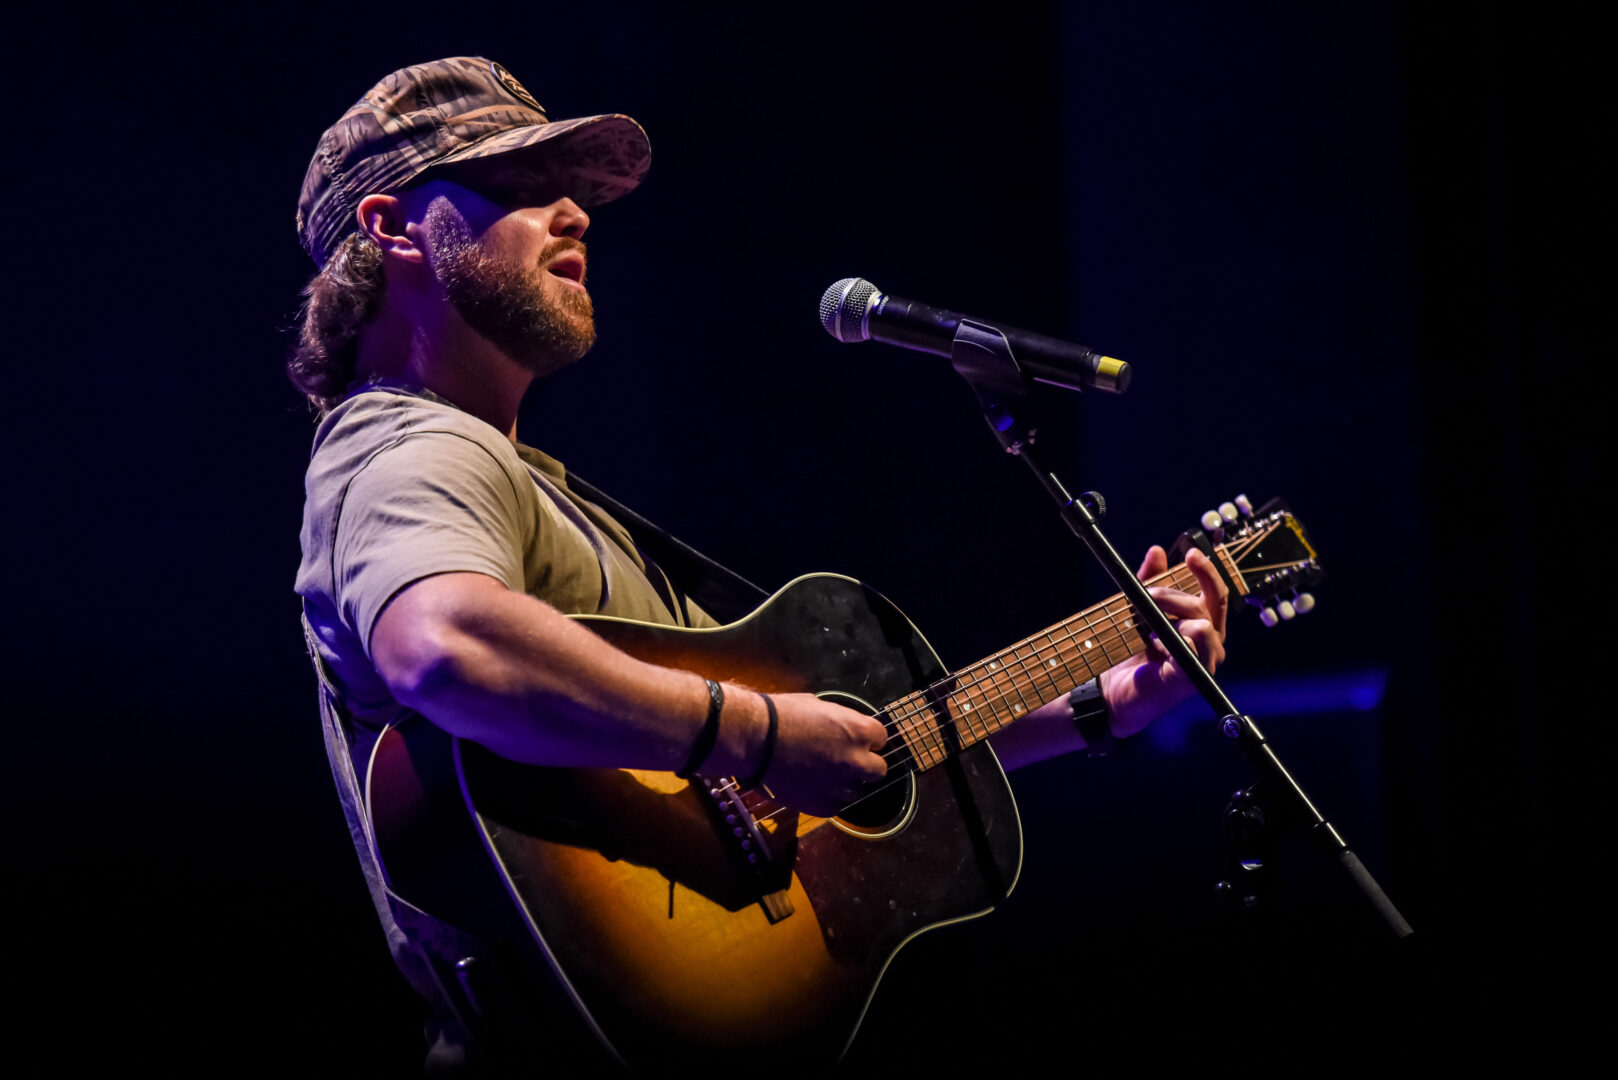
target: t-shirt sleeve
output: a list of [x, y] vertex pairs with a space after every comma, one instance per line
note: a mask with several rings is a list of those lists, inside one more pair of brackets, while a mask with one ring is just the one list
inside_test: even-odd
[[369, 658], [371, 631], [382, 610], [398, 591], [423, 578], [445, 572], [475, 572], [487, 575], [520, 592], [524, 588], [522, 553], [524, 547], [522, 506], [514, 478], [493, 453], [476, 441], [453, 432], [431, 431], [411, 433], [376, 454], [350, 481], [339, 512], [332, 554], [335, 596], [341, 620], [355, 633]]

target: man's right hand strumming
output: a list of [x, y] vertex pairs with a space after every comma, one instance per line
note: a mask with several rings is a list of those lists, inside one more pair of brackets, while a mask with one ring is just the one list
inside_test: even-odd
[[[778, 741], [762, 781], [777, 799], [805, 813], [828, 817], [860, 797], [862, 785], [881, 779], [887, 771], [881, 752], [887, 740], [887, 730], [879, 720], [807, 693], [771, 695], [779, 715]], [[755, 707], [761, 720], [765, 717], [760, 696], [751, 693], [749, 705]], [[756, 755], [740, 775], [750, 775], [757, 762]]]

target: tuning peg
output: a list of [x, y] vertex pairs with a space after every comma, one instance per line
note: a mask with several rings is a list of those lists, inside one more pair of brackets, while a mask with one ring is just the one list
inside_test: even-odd
[[1294, 618], [1296, 614], [1296, 610], [1293, 604], [1290, 600], [1282, 600], [1278, 605], [1278, 611], [1281, 619], [1286, 620], [1290, 620]]
[[1238, 494], [1233, 501], [1236, 507], [1243, 516], [1250, 517], [1253, 515], [1253, 507], [1248, 497], [1244, 494]]
[[1223, 525], [1224, 519], [1218, 510], [1209, 510], [1201, 516], [1200, 523], [1204, 529], [1211, 531], [1218, 529]]
[[1274, 607], [1266, 605], [1260, 611], [1260, 620], [1263, 625], [1267, 627], [1273, 627], [1277, 625], [1280, 620]]
[[1315, 599], [1310, 592], [1303, 592], [1298, 595], [1294, 604], [1295, 610], [1299, 613], [1306, 613], [1312, 610], [1315, 606]]
[[1239, 515], [1237, 506], [1232, 502], [1227, 501], [1219, 505], [1218, 510], [1219, 515], [1225, 523], [1235, 523], [1238, 519]]

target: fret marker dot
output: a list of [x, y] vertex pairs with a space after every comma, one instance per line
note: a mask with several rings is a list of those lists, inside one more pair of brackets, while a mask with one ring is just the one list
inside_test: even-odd
[[988, 670], [994, 671], [998, 666], [996, 662], [990, 662], [988, 665]]
[[1084, 648], [1088, 649], [1092, 648], [1094, 643], [1092, 639], [1086, 639], [1084, 643]]
[[1015, 715], [1020, 715], [1024, 711], [1024, 707], [1019, 704], [1015, 704], [1012, 708]]
[[1058, 660], [1052, 658], [1048, 663], [1049, 668], [1056, 668], [1058, 665]]
[[973, 706], [969, 703], [964, 703], [962, 706], [962, 712], [970, 712]]

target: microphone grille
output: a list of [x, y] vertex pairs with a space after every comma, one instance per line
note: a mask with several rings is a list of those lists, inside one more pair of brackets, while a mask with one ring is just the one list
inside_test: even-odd
[[838, 340], [847, 343], [869, 340], [866, 318], [873, 299], [880, 295], [879, 290], [870, 282], [862, 278], [850, 277], [838, 281], [827, 289], [820, 300], [819, 314], [822, 324], [828, 333]]

